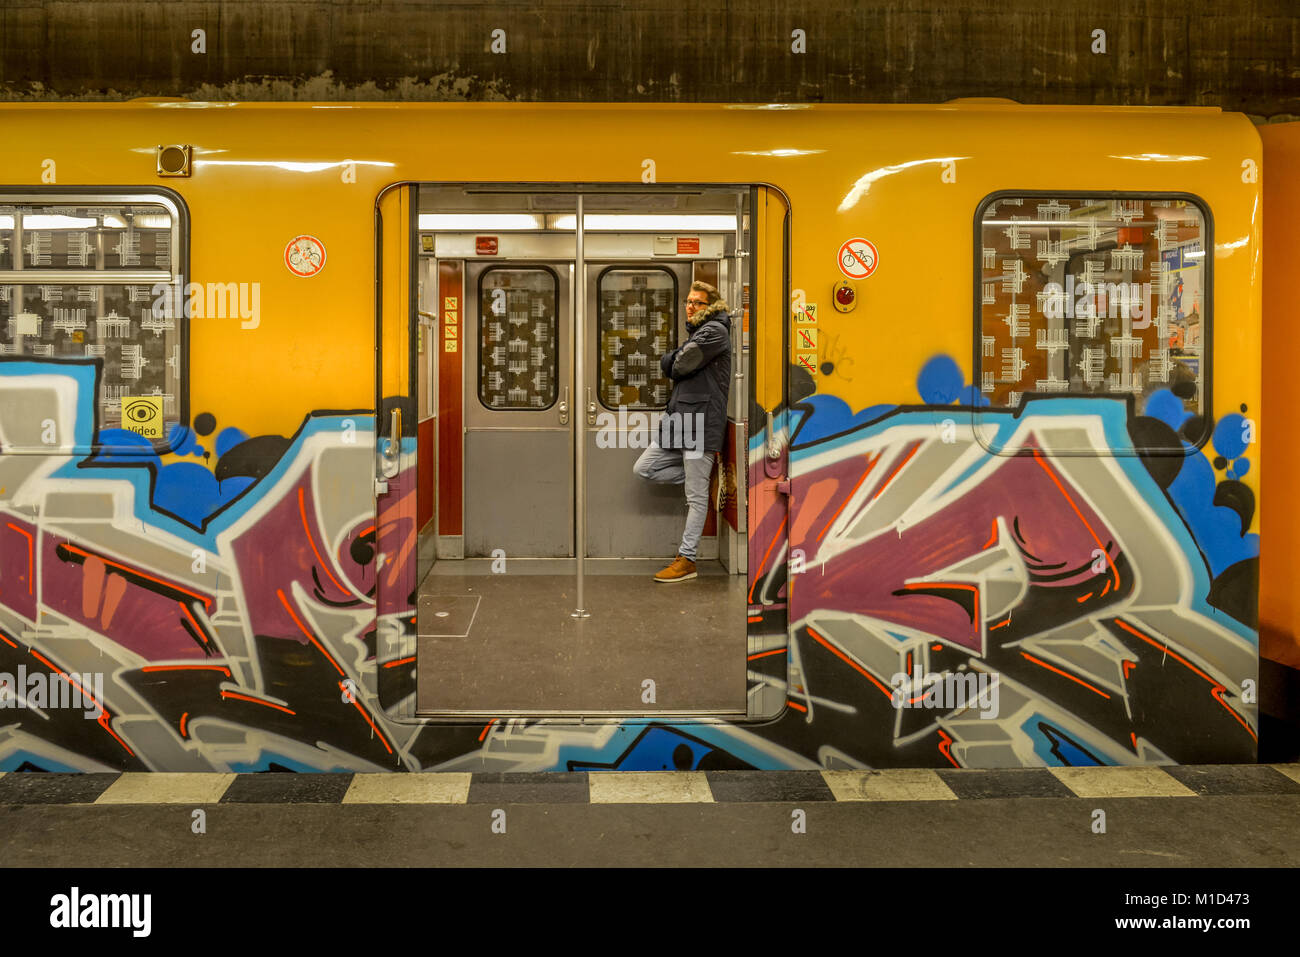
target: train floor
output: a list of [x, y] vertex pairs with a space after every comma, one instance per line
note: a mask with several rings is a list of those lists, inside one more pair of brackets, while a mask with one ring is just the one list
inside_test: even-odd
[[607, 866], [982, 867], [1296, 867], [1300, 860], [1300, 764], [1277, 765], [973, 770], [623, 772], [536, 774], [466, 773], [392, 774], [85, 774], [11, 773], [0, 776], [0, 863], [6, 867], [244, 867]]
[[744, 715], [746, 703], [746, 602], [744, 577], [728, 575], [717, 561], [700, 561], [697, 579], [668, 584], [655, 582], [652, 577], [666, 562], [619, 559], [586, 560], [583, 604], [589, 617], [574, 617], [577, 599], [573, 560], [510, 560], [505, 574], [494, 574], [492, 559], [437, 562], [421, 584], [417, 605], [417, 709], [422, 713], [636, 714], [653, 713]]

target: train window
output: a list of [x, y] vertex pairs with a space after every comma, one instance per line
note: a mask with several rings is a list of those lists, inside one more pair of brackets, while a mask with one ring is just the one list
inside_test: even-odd
[[[182, 219], [179, 206], [168, 197], [146, 194], [129, 196], [63, 193], [58, 196], [0, 195], [0, 354], [100, 360], [98, 424], [103, 428], [123, 428], [123, 409], [144, 398], [128, 427], [162, 445], [168, 428], [183, 417], [183, 336], [174, 291], [183, 288]], [[144, 426], [141, 409], [152, 409]], [[154, 413], [161, 404], [162, 422]]]
[[648, 409], [665, 407], [672, 383], [660, 373], [658, 358], [677, 347], [677, 280], [670, 271], [659, 267], [634, 269], [610, 267], [598, 277], [599, 394], [602, 404], [609, 408]]
[[981, 393], [992, 408], [1018, 408], [1025, 396], [1052, 394], [1132, 397], [1136, 414], [1158, 417], [1178, 433], [1156, 432], [1143, 450], [1183, 451], [1183, 439], [1197, 446], [1206, 439], [1209, 379], [1210, 229], [1208, 214], [1189, 197], [1024, 193], [997, 194], [983, 203], [977, 216], [978, 325], [974, 361]]
[[551, 270], [543, 267], [525, 268], [495, 268], [484, 271], [480, 279], [479, 298], [479, 395], [481, 403], [492, 409], [544, 410], [556, 401], [558, 372], [557, 278]]

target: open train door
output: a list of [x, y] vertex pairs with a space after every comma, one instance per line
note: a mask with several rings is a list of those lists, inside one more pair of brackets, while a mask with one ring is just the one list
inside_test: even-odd
[[[515, 716], [594, 719], [739, 721], [771, 718], [786, 709], [786, 508], [788, 205], [778, 190], [759, 186], [584, 187], [511, 184], [418, 184], [390, 188], [377, 205], [375, 524], [377, 682], [386, 713], [395, 720], [483, 723]], [[669, 385], [640, 370], [685, 339], [686, 301], [696, 280], [716, 286], [729, 303], [733, 371], [725, 432], [700, 549], [700, 580], [677, 586], [650, 581], [680, 540], [686, 511], [681, 485], [660, 487], [633, 473], [645, 445], [633, 440], [637, 419], [663, 408]], [[437, 438], [420, 443], [435, 416]]]
[[379, 197], [376, 210], [376, 405], [374, 483], [376, 510], [372, 539], [364, 543], [375, 549], [375, 582], [376, 626], [373, 650], [379, 698], [390, 717], [401, 719], [415, 717], [417, 541], [416, 366], [418, 343], [413, 241], [417, 187], [404, 185], [390, 188]]
[[743, 446], [749, 491], [745, 509], [738, 518], [747, 528], [748, 718], [774, 717], [788, 707], [804, 711], [797, 698], [802, 689], [789, 687], [792, 679], [798, 681], [797, 662], [792, 662], [788, 653], [788, 594], [790, 514], [788, 441], [790, 430], [790, 349], [789, 204], [779, 189], [758, 187], [754, 203], [754, 253], [744, 329], [746, 370], [752, 384], [749, 394], [749, 431]]

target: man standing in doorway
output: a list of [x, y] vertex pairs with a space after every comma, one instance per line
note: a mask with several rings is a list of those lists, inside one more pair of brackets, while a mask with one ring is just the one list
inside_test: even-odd
[[677, 557], [654, 577], [654, 581], [668, 583], [697, 578], [695, 559], [708, 508], [708, 495], [715, 454], [722, 450], [726, 429], [727, 402], [731, 377], [731, 329], [727, 307], [716, 288], [704, 282], [692, 282], [685, 304], [688, 341], [661, 358], [661, 371], [674, 382], [657, 437], [635, 463], [634, 474], [649, 481], [684, 485], [688, 514]]

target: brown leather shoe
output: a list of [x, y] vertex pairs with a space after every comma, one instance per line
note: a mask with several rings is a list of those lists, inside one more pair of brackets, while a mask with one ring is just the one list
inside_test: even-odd
[[678, 582], [698, 577], [694, 561], [678, 555], [672, 563], [658, 573], [654, 578], [655, 582], [668, 583]]

